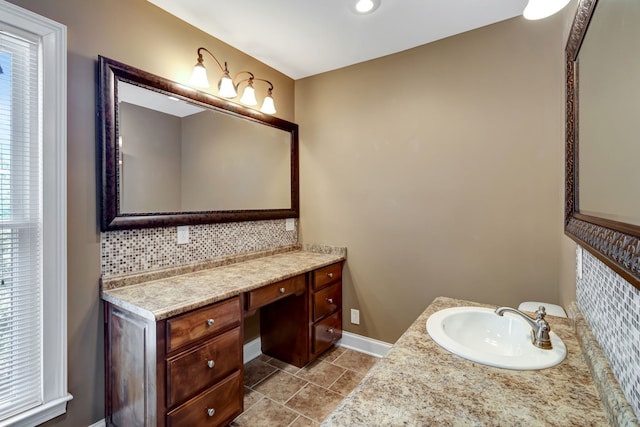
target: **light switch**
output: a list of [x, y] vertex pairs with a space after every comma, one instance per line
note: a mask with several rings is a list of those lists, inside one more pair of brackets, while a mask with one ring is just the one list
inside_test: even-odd
[[189, 226], [178, 226], [177, 229], [177, 244], [185, 244], [189, 243]]

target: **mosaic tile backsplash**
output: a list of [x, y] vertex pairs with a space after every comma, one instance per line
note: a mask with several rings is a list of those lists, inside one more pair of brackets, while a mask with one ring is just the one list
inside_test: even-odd
[[636, 416], [640, 419], [640, 291], [625, 280], [585, 250], [578, 246], [577, 251], [577, 259], [582, 254], [582, 278], [578, 275], [576, 291], [577, 303], [583, 315], [605, 354], [618, 381], [626, 397], [632, 406]]
[[101, 232], [101, 273], [104, 278], [184, 265], [221, 257], [297, 244], [298, 240], [298, 229], [296, 220], [292, 231], [286, 230], [284, 219], [279, 220], [197, 225], [189, 226], [189, 243], [177, 245], [177, 227], [172, 227]]

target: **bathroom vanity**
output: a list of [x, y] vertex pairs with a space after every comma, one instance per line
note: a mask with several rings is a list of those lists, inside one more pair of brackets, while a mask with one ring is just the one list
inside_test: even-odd
[[262, 353], [300, 367], [312, 361], [339, 339], [342, 333], [342, 267], [345, 257], [339, 254], [326, 254], [297, 250], [161, 278], [127, 277], [102, 282], [102, 296], [105, 302], [106, 403], [106, 421], [109, 426], [214, 426], [227, 424], [243, 411], [243, 319], [260, 309]]
[[[431, 426], [441, 425], [454, 426], [603, 426], [614, 425], [637, 426], [638, 422], [630, 406], [605, 366], [604, 356], [596, 355], [598, 347], [576, 307], [572, 319], [547, 316], [553, 330], [567, 345], [567, 358], [558, 365], [542, 370], [513, 370], [496, 368], [479, 364], [455, 355], [436, 344], [426, 332], [426, 322], [431, 315], [443, 309], [466, 306], [491, 307], [468, 301], [441, 297], [435, 299], [398, 340], [388, 354], [376, 364], [358, 386], [321, 425], [329, 427], [388, 425]], [[598, 377], [606, 377], [604, 381], [597, 381]]]

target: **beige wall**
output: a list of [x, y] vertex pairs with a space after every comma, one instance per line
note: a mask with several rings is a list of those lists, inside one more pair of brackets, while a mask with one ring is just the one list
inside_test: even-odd
[[[344, 285], [345, 330], [393, 343], [435, 297], [442, 295], [496, 304], [514, 305], [532, 299], [557, 303], [563, 261], [561, 253], [564, 153], [564, 18], [561, 14], [543, 21], [527, 21], [520, 17], [380, 59], [296, 81], [296, 118], [301, 130], [301, 241], [348, 246]], [[360, 309], [361, 326], [349, 325], [349, 308]]]
[[[186, 82], [196, 61], [196, 48], [204, 45], [214, 52], [219, 59], [229, 61], [231, 72], [248, 69], [274, 82], [274, 96], [279, 117], [289, 120], [293, 120], [293, 81], [251, 58], [180, 21], [144, 0], [60, 0], [52, 1], [30, 0], [11, 0], [16, 4], [67, 25], [68, 29], [68, 334], [69, 386], [74, 398], [69, 404], [68, 413], [49, 425], [77, 427], [88, 426], [104, 417], [103, 344], [103, 315], [98, 293], [98, 282], [100, 271], [99, 231], [96, 210], [96, 68], [98, 54], [106, 56], [179, 82]], [[211, 73], [215, 69], [211, 58], [205, 59]]]

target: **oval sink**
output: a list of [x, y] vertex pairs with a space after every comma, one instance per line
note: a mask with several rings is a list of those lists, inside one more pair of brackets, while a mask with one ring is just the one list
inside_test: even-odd
[[535, 370], [551, 367], [563, 361], [566, 355], [566, 346], [558, 336], [551, 330], [550, 335], [553, 349], [546, 350], [535, 347], [532, 342], [532, 330], [525, 320], [514, 314], [506, 313], [502, 316], [498, 316], [493, 309], [478, 307], [456, 307], [441, 310], [431, 315], [427, 321], [426, 327], [429, 334], [436, 343], [447, 350], [459, 356], [481, 364], [502, 368], [518, 370]]

